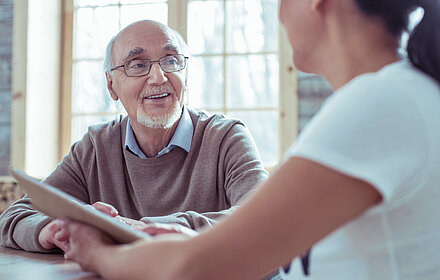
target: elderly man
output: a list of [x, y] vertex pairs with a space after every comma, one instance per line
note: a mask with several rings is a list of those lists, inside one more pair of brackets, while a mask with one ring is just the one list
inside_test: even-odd
[[[215, 224], [217, 219], [227, 214], [267, 176], [249, 132], [240, 121], [225, 118], [220, 115], [209, 116], [183, 106], [186, 86], [188, 52], [184, 42], [178, 34], [166, 26], [152, 21], [140, 21], [126, 27], [108, 44], [106, 62], [107, 87], [113, 99], [121, 101], [129, 115], [104, 124], [92, 126], [80, 141], [72, 145], [70, 152], [44, 181], [114, 216], [117, 212], [128, 221], [139, 220], [146, 223], [158, 223], [178, 225], [196, 230]], [[0, 242], [5, 246], [32, 251], [44, 252], [56, 248], [67, 249], [68, 239], [60, 229], [60, 221], [51, 219], [32, 209], [29, 199], [25, 197], [12, 205], [0, 217]]]

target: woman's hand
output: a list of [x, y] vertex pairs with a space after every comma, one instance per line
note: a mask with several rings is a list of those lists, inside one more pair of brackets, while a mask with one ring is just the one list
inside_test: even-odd
[[60, 220], [64, 231], [69, 234], [69, 250], [65, 251], [65, 259], [73, 260], [79, 263], [82, 269], [99, 273], [98, 267], [99, 259], [106, 258], [112, 255], [110, 251], [112, 251], [114, 242], [109, 236], [98, 230], [90, 226], [63, 218]]
[[148, 240], [140, 240], [131, 244], [121, 245], [115, 245], [111, 239], [107, 235], [96, 229], [87, 225], [66, 219], [62, 219], [63, 223], [63, 229], [70, 234], [70, 250], [65, 254], [65, 258], [79, 263], [82, 269], [94, 272], [102, 276], [106, 279], [184, 279], [184, 273], [190, 273], [187, 262], [195, 259], [189, 256], [193, 248], [184, 242], [188, 237], [182, 234], [163, 234]]
[[65, 252], [69, 250], [69, 235], [67, 231], [63, 229], [63, 224], [61, 219], [55, 219], [50, 222], [45, 226], [41, 230], [38, 237], [39, 242], [41, 246], [45, 249], [52, 249], [57, 247], [61, 249]]

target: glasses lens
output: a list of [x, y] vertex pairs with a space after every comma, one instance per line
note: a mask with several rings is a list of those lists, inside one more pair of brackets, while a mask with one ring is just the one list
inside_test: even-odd
[[139, 76], [146, 75], [149, 71], [151, 66], [151, 62], [149, 60], [137, 59], [136, 59], [131, 61], [126, 64], [125, 69], [127, 76]]
[[172, 72], [179, 71], [185, 68], [185, 57], [182, 55], [168, 55], [164, 57], [162, 57], [159, 61], [159, 62], [162, 68], [165, 72]]

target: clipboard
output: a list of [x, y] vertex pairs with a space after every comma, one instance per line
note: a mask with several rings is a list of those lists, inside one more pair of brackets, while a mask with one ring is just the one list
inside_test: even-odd
[[20, 186], [27, 194], [30, 198], [32, 204], [35, 209], [55, 219], [64, 217], [91, 225], [103, 231], [113, 238], [117, 242], [123, 244], [130, 243], [142, 239], [151, 239], [152, 237], [146, 233], [132, 229], [131, 227], [118, 221], [114, 218], [107, 215], [95, 209], [89, 205], [62, 191], [48, 184], [43, 183], [29, 176], [17, 169], [11, 168], [10, 173], [18, 182]]

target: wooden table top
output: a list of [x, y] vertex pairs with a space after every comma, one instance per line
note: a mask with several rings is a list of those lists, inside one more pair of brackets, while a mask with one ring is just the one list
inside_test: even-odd
[[102, 279], [95, 274], [83, 271], [78, 264], [71, 261], [65, 261], [62, 254], [51, 254], [33, 253], [11, 249], [0, 246], [0, 280], [30, 280], [28, 279], [43, 280], [60, 280], [65, 279], [74, 280], [91, 280]]

